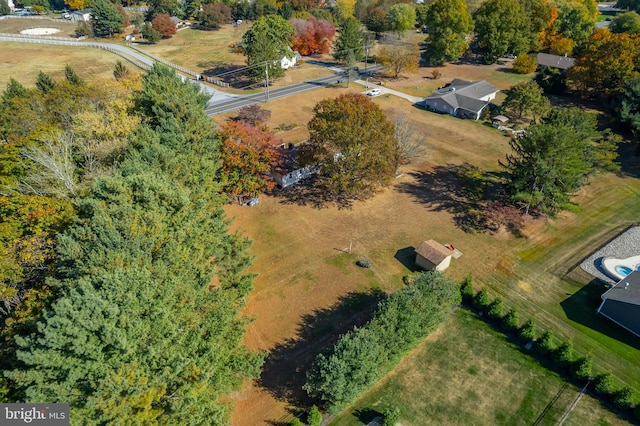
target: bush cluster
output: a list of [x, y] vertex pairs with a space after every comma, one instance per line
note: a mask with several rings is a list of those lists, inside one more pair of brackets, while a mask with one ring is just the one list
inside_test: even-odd
[[336, 412], [350, 403], [396, 365], [403, 356], [434, 330], [450, 313], [452, 307], [460, 303], [459, 286], [441, 273], [433, 271], [417, 275], [413, 284], [391, 295], [379, 303], [372, 320], [361, 328], [356, 328], [342, 336], [328, 353], [321, 353], [315, 361], [304, 388], [310, 396], [322, 402], [328, 412]]
[[536, 340], [536, 326], [534, 320], [529, 319], [520, 327], [517, 309], [512, 309], [502, 316], [503, 303], [501, 298], [497, 297], [491, 302], [486, 290], [482, 289], [474, 294], [471, 276], [467, 276], [462, 283], [460, 288], [462, 300], [485, 315], [491, 321], [496, 323], [506, 332], [516, 332], [519, 339], [524, 345], [534, 341], [533, 352], [540, 358], [550, 359], [552, 363], [573, 379], [584, 380], [592, 380], [591, 387], [594, 393], [608, 399], [616, 409], [627, 411], [634, 409], [633, 414], [640, 420], [640, 404], [634, 407], [635, 392], [629, 386], [614, 390], [612, 375], [608, 372], [602, 373], [593, 377], [593, 359], [591, 354], [575, 359], [572, 341], [565, 341], [556, 346], [554, 342], [554, 335], [552, 331], [546, 329]]

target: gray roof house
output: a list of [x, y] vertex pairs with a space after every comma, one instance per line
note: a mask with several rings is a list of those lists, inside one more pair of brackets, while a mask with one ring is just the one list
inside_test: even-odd
[[597, 312], [608, 318], [634, 334], [640, 337], [640, 271], [633, 271], [614, 286], [601, 295], [602, 302]]
[[575, 58], [567, 57], [566, 55], [562, 56], [543, 53], [538, 53], [536, 58], [538, 67], [544, 67], [557, 68], [562, 70], [566, 70], [571, 67], [575, 64]]
[[424, 104], [425, 108], [442, 113], [446, 113], [461, 118], [471, 118], [478, 120], [483, 110], [495, 97], [498, 89], [485, 81], [480, 81], [472, 82], [459, 79], [454, 79], [449, 85], [443, 88], [439, 89], [433, 94], [424, 100]]

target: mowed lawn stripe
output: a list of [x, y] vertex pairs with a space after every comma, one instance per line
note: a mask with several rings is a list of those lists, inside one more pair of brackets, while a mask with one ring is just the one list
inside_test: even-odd
[[[524, 353], [501, 333], [494, 330], [468, 310], [458, 310], [434, 333], [373, 389], [361, 398], [349, 409], [337, 416], [330, 424], [337, 426], [361, 425], [366, 416], [382, 412], [389, 406], [399, 407], [401, 414], [401, 423], [406, 425], [530, 425], [537, 421], [539, 425], [555, 425], [580, 390], [572, 385], [566, 387], [563, 378], [539, 365], [535, 359]], [[612, 413], [602, 409], [598, 401], [585, 394], [564, 424], [600, 424], [619, 425], [627, 423]]]

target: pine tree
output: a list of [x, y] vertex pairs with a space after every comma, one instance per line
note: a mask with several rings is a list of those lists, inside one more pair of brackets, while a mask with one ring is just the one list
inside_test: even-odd
[[58, 278], [49, 282], [57, 297], [38, 319], [38, 329], [33, 334], [15, 337], [17, 365], [5, 373], [16, 395], [24, 393], [24, 400], [69, 402], [74, 416], [100, 423], [156, 423], [190, 425], [227, 423], [230, 411], [222, 399], [249, 377], [256, 375], [261, 361], [257, 355], [249, 353], [240, 343], [247, 321], [238, 315], [253, 278], [244, 271], [251, 261], [245, 253], [249, 242], [228, 232], [228, 222], [221, 207], [226, 201], [218, 181], [219, 156], [214, 127], [204, 112], [206, 102], [196, 86], [163, 67], [154, 67], [145, 78], [143, 91], [137, 98], [137, 111], [144, 116], [144, 125], [137, 131], [114, 175], [97, 178], [89, 194], [77, 202], [78, 218], [74, 225], [59, 237], [60, 268]]

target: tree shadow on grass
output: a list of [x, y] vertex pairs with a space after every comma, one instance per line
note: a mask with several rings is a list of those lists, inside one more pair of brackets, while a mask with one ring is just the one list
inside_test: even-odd
[[340, 336], [350, 330], [355, 326], [362, 326], [370, 320], [378, 302], [384, 297], [384, 293], [379, 290], [371, 290], [365, 293], [352, 292], [342, 297], [331, 307], [318, 310], [304, 316], [298, 328], [297, 337], [286, 341], [272, 349], [266, 357], [259, 383], [265, 389], [278, 400], [285, 400], [295, 407], [308, 407], [315, 403], [307, 395], [302, 388], [306, 380], [306, 374], [310, 369], [317, 355], [323, 351], [330, 349]]
[[373, 421], [375, 418], [383, 417], [383, 413], [381, 413], [373, 409], [369, 408], [362, 408], [364, 409], [357, 410], [352, 413], [354, 417], [355, 417], [361, 422], [366, 425]]
[[355, 199], [344, 196], [331, 194], [316, 184], [316, 180], [312, 178], [301, 181], [296, 184], [286, 188], [273, 191], [272, 195], [279, 198], [282, 204], [296, 204], [302, 206], [310, 206], [319, 209], [331, 206], [336, 206], [340, 209], [348, 209], [352, 208]]
[[423, 204], [432, 211], [445, 211], [453, 214], [455, 225], [466, 232], [482, 232], [486, 230], [482, 218], [481, 210], [486, 200], [496, 196], [500, 176], [497, 174], [483, 173], [467, 163], [459, 165], [448, 164], [434, 167], [428, 171], [415, 171], [408, 174], [414, 179], [395, 185], [399, 191], [412, 195], [416, 201]]
[[602, 334], [610, 337], [636, 349], [640, 349], [640, 338], [639, 338], [596, 312], [602, 301], [601, 296], [609, 287], [597, 279], [594, 279], [586, 285], [563, 301], [560, 304], [566, 315], [569, 319], [592, 329]]

